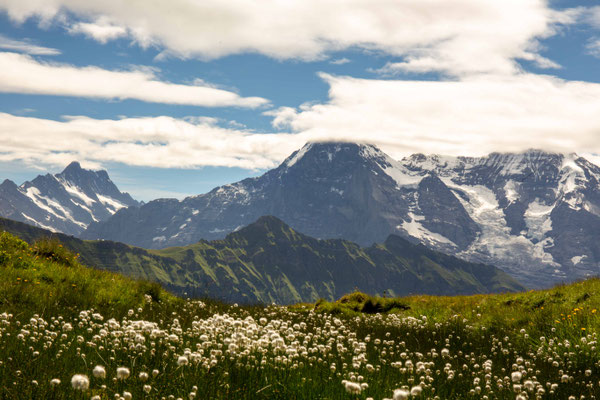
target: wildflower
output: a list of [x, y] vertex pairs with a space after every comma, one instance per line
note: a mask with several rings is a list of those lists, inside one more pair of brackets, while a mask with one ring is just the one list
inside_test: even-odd
[[408, 399], [410, 394], [407, 390], [401, 389], [396, 389], [395, 391], [394, 389], [393, 400], [404, 400]]
[[72, 377], [71, 382], [73, 389], [78, 390], [84, 391], [88, 389], [89, 387], [89, 378], [85, 375], [79, 374], [77, 374]]
[[123, 380], [128, 378], [130, 375], [130, 371], [128, 368], [124, 367], [121, 367], [117, 368], [117, 377], [119, 380]]
[[61, 381], [60, 379], [55, 378], [50, 381], [50, 385], [54, 387], [55, 386], [56, 386], [60, 385]]
[[155, 378], [157, 375], [158, 377], [159, 371], [156, 369], [154, 369], [152, 372], [152, 376]]
[[189, 364], [189, 361], [187, 357], [185, 356], [179, 356], [177, 362], [178, 366], [185, 366]]
[[148, 374], [145, 372], [140, 372], [139, 377], [140, 380], [143, 381], [147, 381], [148, 379]]
[[522, 373], [518, 371], [516, 371], [511, 374], [511, 379], [513, 383], [519, 383], [522, 378]]
[[150, 385], [144, 385], [143, 387], [143, 391], [146, 393], [150, 393], [151, 389], [152, 389]]
[[129, 392], [125, 391], [124, 393], [123, 391], [123, 398], [126, 400], [131, 400], [132, 398], [132, 394]]
[[362, 390], [360, 384], [345, 380], [343, 380], [342, 383], [344, 386], [347, 393], [352, 394], [360, 394]]
[[106, 372], [104, 367], [100, 365], [97, 365], [93, 370], [93, 376], [96, 378], [101, 379], [105, 379], [106, 375]]
[[421, 386], [415, 386], [411, 388], [410, 392], [411, 396], [419, 396], [421, 394], [422, 390]]

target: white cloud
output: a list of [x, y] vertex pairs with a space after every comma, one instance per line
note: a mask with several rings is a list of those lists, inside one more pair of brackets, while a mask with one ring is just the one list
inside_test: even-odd
[[[453, 75], [487, 72], [513, 73], [518, 67], [514, 59], [522, 58], [542, 61], [542, 65], [553, 65], [539, 57], [537, 40], [554, 34], [558, 24], [572, 24], [579, 13], [573, 10], [557, 12], [549, 8], [546, 0], [424, 0], [358, 0], [349, 2], [342, 0], [263, 0], [259, 2], [240, 0], [224, 1], [220, 0], [151, 2], [143, 0], [114, 0], [92, 1], [70, 0], [0, 0], [0, 9], [5, 9], [12, 18], [20, 22], [35, 15], [46, 21], [64, 16], [63, 9], [85, 21], [110, 21], [110, 31], [115, 35], [118, 28], [125, 30], [133, 40], [143, 45], [156, 44], [168, 50], [162, 55], [175, 54], [184, 57], [196, 56], [209, 59], [237, 53], [256, 52], [280, 59], [293, 58], [311, 60], [327, 57], [328, 52], [351, 48], [358, 48], [382, 51], [392, 55], [405, 57], [403, 62], [387, 65], [387, 71], [440, 71]], [[84, 25], [96, 33], [90, 35], [100, 40], [109, 40], [95, 27]]]
[[600, 58], [600, 39], [595, 39], [588, 42], [586, 46], [587, 54], [591, 55], [597, 58]]
[[66, 64], [41, 62], [27, 55], [8, 52], [0, 52], [0, 63], [2, 70], [0, 77], [0, 92], [72, 96], [105, 99], [135, 99], [147, 102], [204, 106], [208, 107], [233, 106], [256, 108], [269, 102], [265, 99], [258, 97], [242, 97], [233, 92], [205, 85], [185, 85], [162, 81], [148, 68], [140, 67], [127, 71], [102, 69], [98, 67], [79, 67]]
[[190, 118], [185, 120], [168, 117], [127, 118], [118, 120], [69, 117], [65, 122], [0, 113], [0, 162], [21, 161], [31, 165], [52, 165], [63, 166], [73, 160], [79, 160], [90, 165], [112, 162], [119, 162], [129, 165], [168, 168], [191, 168], [205, 166], [222, 166], [258, 169], [273, 167], [305, 142], [302, 135], [252, 133], [248, 131], [218, 127], [212, 118]]
[[111, 40], [126, 36], [128, 31], [123, 27], [115, 25], [105, 18], [100, 18], [93, 22], [78, 22], [68, 28], [68, 31], [73, 34], [82, 34], [99, 42], [104, 44]]
[[425, 81], [373, 80], [321, 75], [330, 86], [328, 103], [306, 104], [297, 109], [286, 107], [264, 113], [273, 117], [273, 126], [293, 133], [257, 133], [232, 126], [220, 127], [216, 119], [208, 117], [194, 117], [179, 119], [165, 116], [144, 118], [96, 119], [78, 116], [59, 121], [0, 114], [0, 161], [24, 161], [31, 164], [64, 165], [74, 159], [95, 163], [119, 162], [130, 165], [166, 168], [188, 168], [204, 166], [223, 166], [260, 169], [273, 167], [307, 141], [316, 140], [352, 141], [374, 143], [397, 159], [416, 152], [458, 155], [482, 155], [495, 151], [515, 152], [535, 148], [561, 152], [600, 153], [600, 84], [562, 80], [554, 77], [524, 73], [510, 76], [502, 75], [480, 76], [453, 81]]
[[522, 73], [510, 76], [500, 75], [480, 76], [454, 81], [367, 80], [321, 74], [330, 86], [328, 103], [304, 105], [299, 109], [287, 108], [266, 112], [273, 118], [273, 125], [278, 128], [287, 128], [302, 134], [304, 138], [368, 142], [375, 143], [397, 158], [416, 152], [458, 155], [481, 155], [496, 151], [512, 152], [535, 148], [564, 152], [600, 152], [600, 84], [574, 81], [566, 81], [549, 76]]
[[49, 56], [61, 54], [61, 51], [57, 49], [36, 45], [31, 42], [27, 40], [16, 40], [12, 39], [0, 34], [0, 49], [15, 51], [35, 55], [45, 55]]
[[347, 58], [343, 58], [339, 59], [335, 59], [330, 61], [330, 64], [339, 65], [341, 65], [352, 62], [351, 61], [351, 60]]

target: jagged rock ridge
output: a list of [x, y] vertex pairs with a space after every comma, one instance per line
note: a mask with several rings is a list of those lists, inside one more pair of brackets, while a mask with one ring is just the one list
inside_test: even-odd
[[82, 168], [78, 162], [72, 162], [61, 173], [41, 175], [18, 186], [10, 180], [5, 180], [0, 186], [0, 216], [24, 222], [53, 231], [76, 235], [82, 233], [91, 222], [97, 222], [105, 220], [120, 209], [139, 204], [129, 194], [121, 192], [110, 179], [106, 171], [91, 171]]

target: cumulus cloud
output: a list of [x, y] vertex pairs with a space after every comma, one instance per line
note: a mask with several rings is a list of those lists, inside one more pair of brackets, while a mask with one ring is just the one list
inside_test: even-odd
[[537, 40], [553, 34], [559, 25], [573, 23], [578, 13], [572, 10], [558, 12], [549, 8], [546, 0], [457, 0], [450, 2], [446, 0], [358, 0], [350, 2], [339, 0], [263, 0], [259, 2], [210, 0], [197, 1], [177, 0], [162, 2], [108, 0], [98, 1], [63, 0], [0, 0], [0, 5], [14, 20], [22, 21], [35, 15], [45, 21], [64, 16], [63, 9], [85, 21], [111, 21], [101, 30], [96, 22], [76, 23], [73, 29], [85, 32], [100, 41], [108, 41], [111, 35], [121, 35], [125, 30], [131, 39], [143, 45], [156, 44], [168, 50], [165, 54], [211, 59], [237, 53], [255, 52], [279, 59], [296, 59], [313, 60], [327, 57], [328, 52], [351, 48], [375, 50], [405, 58], [402, 62], [387, 64], [385, 72], [408, 71], [415, 72], [438, 71], [453, 75], [486, 72], [513, 73], [518, 67], [514, 60], [522, 58], [540, 62], [541, 66], [555, 66], [540, 56]]
[[18, 40], [12, 39], [0, 34], [0, 49], [20, 52], [28, 54], [37, 55], [43, 55], [50, 56], [62, 54], [60, 50], [53, 48], [45, 47], [37, 45], [27, 40]]
[[152, 69], [140, 67], [129, 70], [108, 70], [97, 67], [79, 67], [66, 64], [41, 62], [27, 55], [9, 52], [0, 52], [0, 63], [2, 70], [0, 77], [0, 92], [71, 96], [106, 99], [135, 99], [147, 102], [204, 106], [209, 107], [232, 106], [256, 108], [269, 102], [265, 99], [258, 97], [242, 97], [233, 92], [202, 84], [185, 85], [161, 81], [155, 74]]
[[330, 86], [328, 102], [313, 103], [294, 108], [287, 107], [264, 112], [273, 118], [273, 126], [286, 132], [258, 133], [226, 124], [219, 126], [219, 121], [209, 117], [194, 117], [179, 119], [165, 116], [144, 118], [96, 119], [78, 116], [59, 121], [0, 113], [0, 141], [3, 145], [0, 161], [23, 161], [33, 164], [50, 164], [63, 165], [74, 159], [97, 163], [114, 162], [140, 166], [191, 168], [210, 165], [259, 169], [274, 167], [288, 155], [308, 141], [356, 141], [376, 144], [393, 157], [398, 158], [414, 153], [433, 153], [455, 155], [482, 155], [495, 151], [517, 152], [532, 148], [561, 152], [600, 153], [600, 84], [559, 79], [554, 77], [524, 73], [510, 76], [502, 75], [479, 76], [453, 81], [416, 81], [359, 79], [341, 76], [320, 75]]
[[0, 162], [21, 161], [31, 165], [52, 165], [63, 166], [73, 160], [79, 160], [93, 166], [109, 162], [120, 162], [128, 165], [167, 168], [192, 168], [204, 166], [222, 166], [252, 169], [270, 168], [304, 143], [303, 135], [253, 133], [249, 131], [219, 127], [213, 118], [197, 118], [177, 119], [165, 116], [140, 118], [108, 119], [95, 119], [78, 116], [59, 121], [0, 113]]
[[496, 151], [522, 151], [532, 147], [562, 152], [600, 152], [600, 84], [565, 80], [549, 76], [530, 74], [478, 76], [455, 81], [416, 81], [359, 79], [321, 74], [330, 86], [329, 101], [323, 104], [308, 104], [297, 109], [287, 107], [266, 113], [273, 117], [273, 126], [301, 133], [306, 139], [356, 141], [375, 143], [397, 158], [413, 153], [432, 153], [456, 155], [481, 155]]

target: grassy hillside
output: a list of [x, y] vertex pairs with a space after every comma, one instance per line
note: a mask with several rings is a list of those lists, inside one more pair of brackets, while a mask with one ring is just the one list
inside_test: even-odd
[[[173, 292], [193, 296], [217, 298], [231, 302], [287, 304], [304, 301], [314, 301], [320, 298], [332, 300], [356, 289], [374, 294], [405, 295], [413, 293], [442, 294], [446, 295], [516, 291], [525, 289], [501, 270], [489, 265], [470, 263], [411, 243], [397, 236], [390, 236], [385, 243], [363, 248], [354, 243], [343, 240], [318, 240], [297, 232], [275, 217], [262, 217], [257, 222], [229, 235], [224, 240], [202, 241], [192, 245], [158, 250], [146, 250], [111, 241], [85, 241], [59, 234], [53, 234], [73, 251], [79, 253], [82, 262], [88, 265], [158, 282]], [[6, 220], [0, 220], [0, 227], [31, 241], [50, 233], [41, 229]]]
[[119, 314], [148, 303], [159, 302], [166, 305], [179, 301], [160, 287], [157, 283], [133, 280], [122, 275], [85, 267], [80, 264], [77, 255], [69, 251], [56, 239], [42, 239], [31, 245], [6, 232], [0, 232], [0, 310], [21, 314], [25, 310], [32, 309], [51, 314], [64, 313], [70, 309], [93, 308], [100, 310], [107, 310]]
[[346, 295], [334, 302], [320, 301], [314, 304], [301, 304], [292, 306], [299, 310], [311, 309], [321, 312], [337, 315], [355, 316], [363, 314], [386, 313], [399, 314], [416, 317], [426, 315], [432, 322], [443, 322], [458, 316], [466, 318], [478, 326], [485, 326], [499, 334], [526, 328], [530, 333], [539, 337], [550, 333], [553, 329], [566, 337], [579, 338], [589, 330], [600, 331], [600, 319], [597, 314], [600, 309], [600, 278], [591, 278], [586, 280], [566, 285], [559, 285], [550, 289], [524, 292], [489, 295], [454, 296], [431, 296], [423, 295], [398, 298], [370, 296], [363, 293], [357, 292]]

